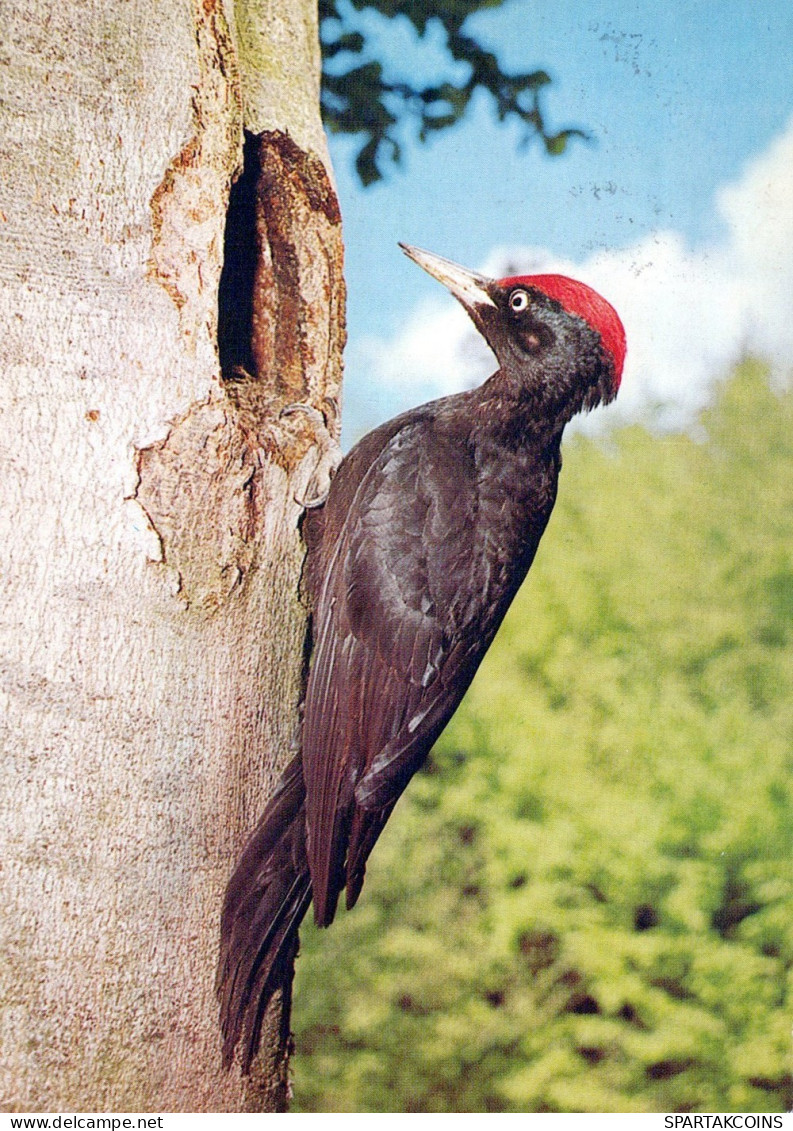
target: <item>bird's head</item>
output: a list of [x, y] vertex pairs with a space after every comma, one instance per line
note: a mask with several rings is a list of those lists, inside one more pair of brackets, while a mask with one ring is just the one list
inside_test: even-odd
[[461, 303], [496, 356], [501, 373], [519, 395], [540, 399], [550, 408], [569, 419], [575, 413], [615, 399], [620, 383], [626, 351], [625, 332], [617, 312], [600, 294], [587, 285], [564, 276], [547, 274], [490, 279], [431, 253], [401, 243], [406, 254], [450, 290]]

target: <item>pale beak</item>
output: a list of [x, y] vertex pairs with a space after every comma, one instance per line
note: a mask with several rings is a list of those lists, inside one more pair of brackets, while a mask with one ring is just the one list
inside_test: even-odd
[[484, 306], [496, 307], [487, 289], [493, 281], [486, 277], [462, 267], [447, 259], [421, 249], [401, 243], [399, 245], [407, 256], [415, 262], [434, 278], [445, 285], [471, 315], [475, 314], [477, 307]]

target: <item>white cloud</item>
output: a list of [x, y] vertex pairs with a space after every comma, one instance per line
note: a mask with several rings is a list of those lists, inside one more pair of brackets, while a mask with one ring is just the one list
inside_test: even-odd
[[[600, 290], [617, 308], [625, 325], [629, 352], [620, 397], [606, 412], [616, 421], [650, 417], [658, 426], [683, 427], [711, 400], [714, 386], [746, 352], [766, 357], [780, 374], [788, 374], [793, 366], [793, 119], [784, 134], [747, 166], [738, 181], [721, 190], [714, 205], [726, 223], [727, 237], [717, 246], [689, 249], [676, 231], [660, 231], [625, 249], [600, 253], [582, 263], [565, 262], [535, 248], [495, 248], [481, 270], [491, 275], [556, 271], [577, 277]], [[477, 383], [492, 370], [492, 358], [461, 309], [438, 302], [420, 306], [393, 341], [368, 337], [357, 347], [370, 375], [389, 386], [411, 384], [423, 395], [441, 395]]]
[[729, 225], [731, 269], [740, 274], [746, 296], [750, 345], [782, 368], [789, 368], [793, 360], [793, 120], [785, 133], [763, 154], [749, 165], [738, 182], [723, 189], [719, 195], [717, 206]]

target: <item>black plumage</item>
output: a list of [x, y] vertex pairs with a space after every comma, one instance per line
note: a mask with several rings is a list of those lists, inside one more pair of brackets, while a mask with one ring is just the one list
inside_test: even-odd
[[531, 564], [555, 502], [563, 427], [574, 414], [616, 396], [625, 352], [624, 332], [615, 311], [589, 287], [557, 275], [489, 280], [425, 252], [406, 248], [407, 253], [451, 289], [493, 349], [500, 368], [482, 387], [413, 409], [370, 433], [343, 459], [324, 504], [305, 512], [304, 533], [308, 549], [306, 575], [313, 608], [313, 646], [302, 733], [302, 754], [292, 761], [239, 862], [227, 890], [222, 919], [218, 983], [226, 1064], [241, 1040], [241, 1068], [246, 1072], [258, 1047], [263, 1013], [275, 990], [290, 991], [298, 927], [312, 899], [317, 924], [330, 925], [342, 890], [350, 908], [361, 891], [367, 859], [395, 804], [459, 704]]

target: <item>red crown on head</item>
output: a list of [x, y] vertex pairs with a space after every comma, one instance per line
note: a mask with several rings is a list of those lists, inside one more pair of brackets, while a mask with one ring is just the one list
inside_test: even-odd
[[626, 337], [623, 325], [615, 309], [594, 289], [583, 283], [565, 276], [553, 274], [511, 277], [499, 280], [499, 285], [508, 288], [518, 285], [536, 288], [552, 299], [559, 302], [567, 311], [584, 319], [600, 336], [604, 347], [610, 355], [614, 364], [616, 387], [620, 385], [626, 352]]

